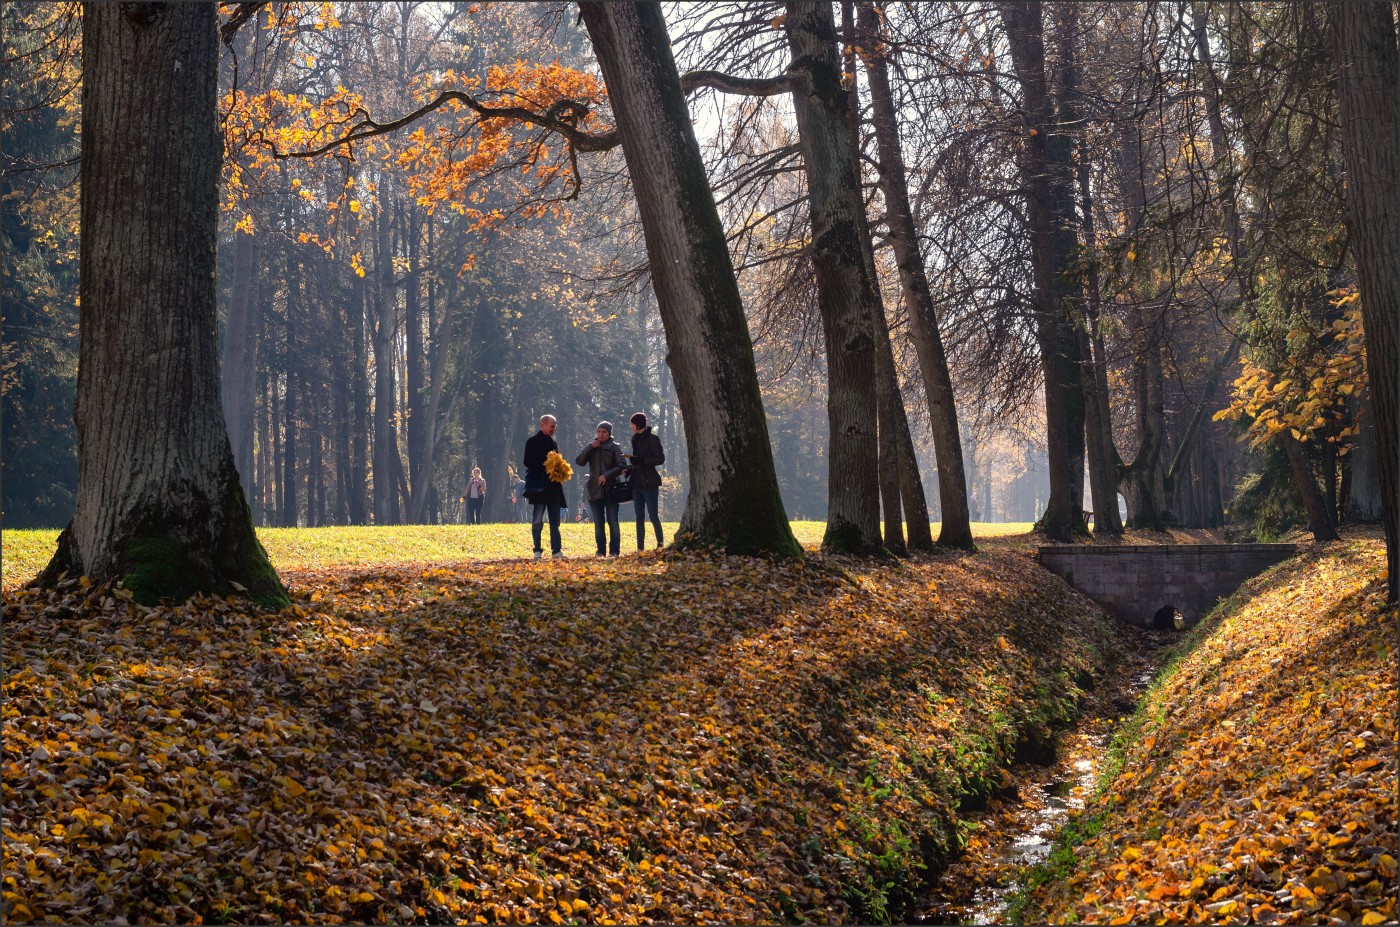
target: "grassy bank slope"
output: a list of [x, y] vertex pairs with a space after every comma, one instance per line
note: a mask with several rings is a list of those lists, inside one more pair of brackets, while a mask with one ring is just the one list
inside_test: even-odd
[[1068, 716], [1088, 675], [1112, 652], [1115, 631], [1100, 612], [1018, 552], [990, 551], [893, 565], [814, 557], [797, 564], [666, 552], [602, 561], [477, 563], [469, 569], [324, 570], [291, 575], [303, 598], [292, 611], [267, 616], [223, 600], [148, 610], [98, 589], [9, 593], [3, 611], [5, 920], [204, 922], [735, 922], [875, 920], [891, 916], [957, 843], [956, 805], [996, 784], [1001, 763], [1043, 745], [1049, 726]]
[[1151, 692], [1124, 738], [1126, 753], [1102, 794], [1074, 830], [1094, 835], [1077, 848], [1065, 845], [1036, 880], [1049, 880], [1032, 897], [1048, 920], [1106, 923], [1323, 923], [1330, 922], [1392, 923], [1396, 920], [1397, 832], [1397, 668], [1395, 611], [1383, 609], [1384, 548], [1380, 540], [1360, 538], [1330, 545], [1259, 576], [1218, 609], [1184, 642], [1185, 655]]
[[[372, 526], [305, 528], [261, 528], [256, 531], [278, 571], [338, 567], [369, 567], [417, 564], [444, 564], [483, 559], [520, 559], [531, 555], [530, 527], [525, 524], [489, 524], [477, 526], [453, 525]], [[58, 530], [5, 530], [0, 538], [0, 584], [9, 589], [27, 583], [47, 565], [55, 550]], [[565, 553], [570, 556], [592, 555], [596, 550], [593, 525], [573, 522], [561, 526]], [[1028, 523], [973, 523], [973, 533], [980, 539], [1027, 533], [1032, 526]], [[826, 525], [822, 521], [796, 521], [791, 524], [798, 541], [809, 548], [819, 547]], [[629, 522], [630, 510], [622, 511], [623, 552], [635, 550], [634, 522]], [[674, 538], [676, 523], [665, 524], [666, 538]], [[933, 523], [933, 533], [936, 538], [939, 524]], [[654, 541], [648, 527], [648, 546]]]

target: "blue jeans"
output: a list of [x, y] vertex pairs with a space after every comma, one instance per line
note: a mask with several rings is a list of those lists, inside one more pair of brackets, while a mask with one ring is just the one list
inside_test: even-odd
[[659, 487], [648, 489], [633, 488], [633, 501], [636, 517], [637, 546], [639, 550], [644, 550], [645, 534], [645, 523], [648, 512], [654, 529], [657, 549], [664, 545], [661, 522], [659, 515]]
[[532, 503], [532, 532], [535, 552], [542, 552], [542, 541], [543, 523], [547, 513], [550, 528], [551, 552], [556, 555], [562, 552], [562, 541], [560, 533], [560, 507], [557, 502], [552, 501], [547, 503]]
[[476, 498], [468, 498], [467, 502], [468, 508], [468, 524], [481, 524], [481, 515], [484, 502], [484, 497], [478, 497]]
[[[619, 503], [604, 499], [599, 500], [589, 500], [595, 528], [595, 537], [598, 555], [605, 555], [605, 545], [608, 552], [615, 556], [620, 552]], [[605, 523], [611, 534], [611, 545], [606, 544]]]

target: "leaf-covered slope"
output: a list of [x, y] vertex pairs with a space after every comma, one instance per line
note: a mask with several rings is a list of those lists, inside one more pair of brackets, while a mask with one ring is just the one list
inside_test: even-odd
[[961, 794], [990, 789], [1017, 746], [1033, 749], [1072, 709], [1086, 675], [1113, 648], [1114, 633], [1103, 614], [1019, 553], [991, 553], [886, 565], [815, 558], [789, 564], [701, 555], [650, 554], [611, 561], [476, 564], [467, 569], [303, 573], [290, 578], [305, 596], [292, 611], [268, 616], [219, 599], [148, 610], [98, 588], [12, 594], [4, 606], [5, 919], [282, 922], [403, 921], [748, 922], [886, 917], [957, 841], [954, 810]]
[[1378, 539], [1360, 539], [1327, 546], [1257, 577], [1208, 618], [1185, 644], [1188, 652], [1147, 699], [1120, 769], [1078, 829], [1098, 832], [1077, 849], [1079, 866], [1066, 880], [1046, 884], [1038, 899], [1050, 920], [1119, 923], [1324, 923], [1333, 918], [1372, 924], [1396, 921], [1397, 835], [1397, 668], [1395, 611], [1383, 609], [1385, 552]]

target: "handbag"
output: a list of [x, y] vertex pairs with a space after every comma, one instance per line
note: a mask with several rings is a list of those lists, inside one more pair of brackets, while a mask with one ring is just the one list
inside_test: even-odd
[[630, 469], [624, 469], [607, 483], [605, 489], [607, 501], [617, 504], [630, 503], [633, 497], [632, 473]]

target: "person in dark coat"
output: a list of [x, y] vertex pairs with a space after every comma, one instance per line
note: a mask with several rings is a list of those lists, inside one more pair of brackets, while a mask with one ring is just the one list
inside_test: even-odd
[[633, 500], [635, 511], [638, 550], [644, 550], [645, 524], [648, 512], [655, 534], [657, 548], [664, 546], [663, 535], [658, 506], [661, 481], [657, 468], [666, 461], [660, 439], [652, 431], [645, 413], [637, 412], [629, 418], [633, 431], [632, 440], [632, 453], [625, 456], [632, 470]]
[[[593, 441], [582, 449], [575, 461], [580, 466], [587, 465], [589, 469], [587, 480], [588, 496], [594, 522], [598, 556], [620, 555], [619, 503], [610, 499], [607, 490], [607, 483], [624, 469], [625, 464], [622, 447], [613, 439], [611, 422], [603, 421], [598, 424]], [[605, 533], [605, 524], [611, 533], [610, 544]]]
[[550, 480], [545, 467], [545, 459], [550, 452], [559, 450], [553, 437], [557, 424], [554, 416], [546, 414], [540, 418], [539, 431], [526, 441], [522, 463], [525, 473], [524, 497], [532, 504], [532, 528], [534, 559], [542, 559], [542, 535], [544, 518], [548, 514], [552, 557], [563, 557], [560, 529], [560, 510], [568, 507], [562, 484]]

